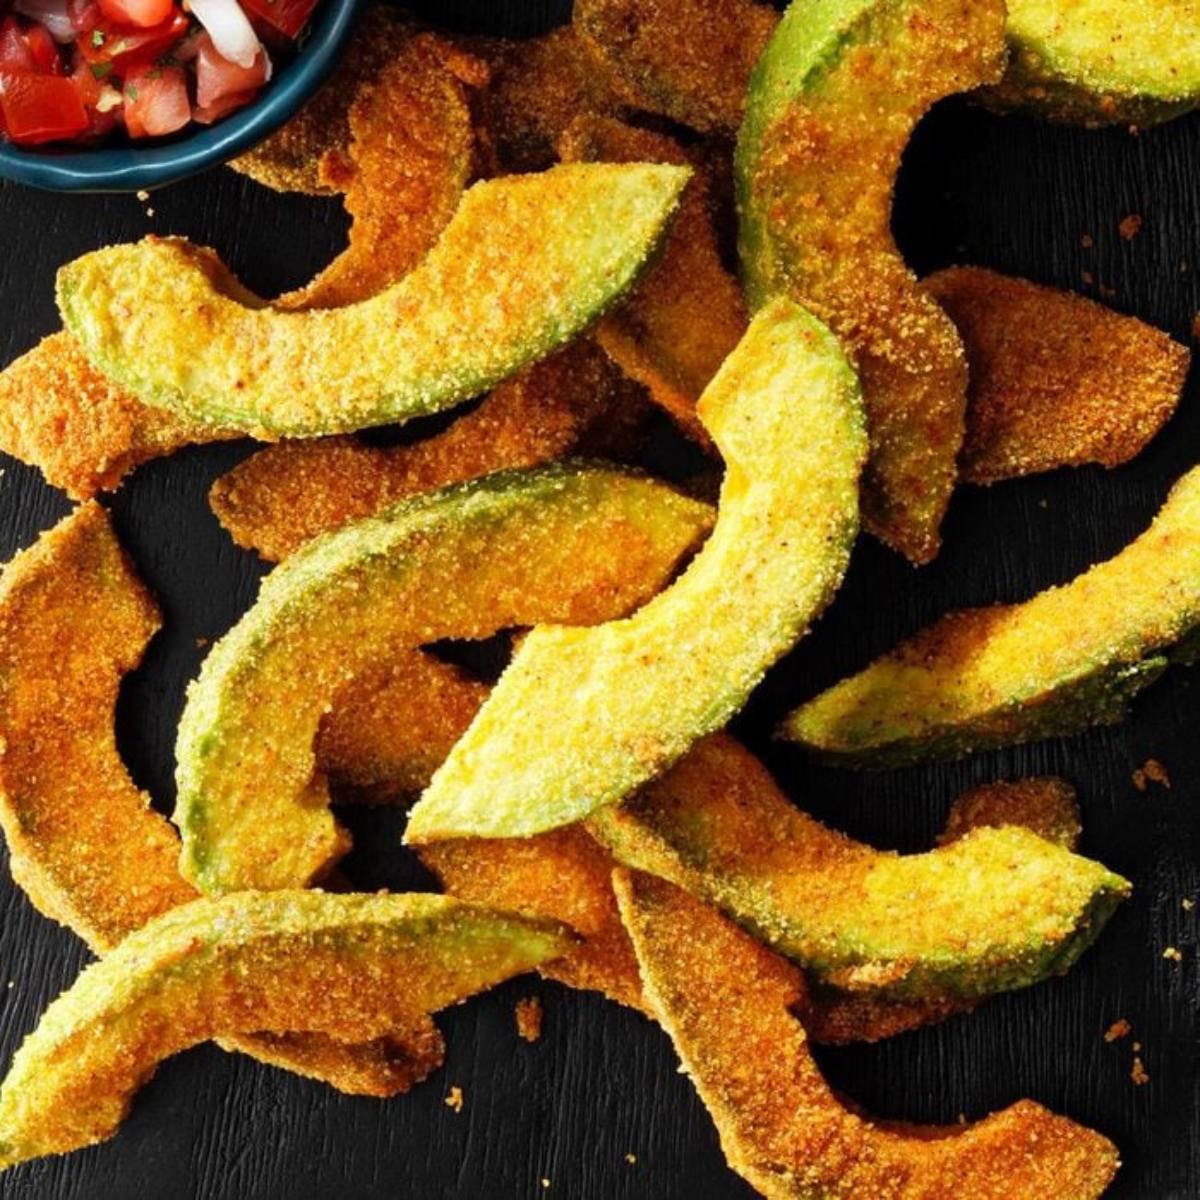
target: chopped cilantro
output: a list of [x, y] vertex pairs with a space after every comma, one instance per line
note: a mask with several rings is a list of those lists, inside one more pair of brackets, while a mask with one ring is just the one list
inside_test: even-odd
[[136, 85], [131, 84], [127, 84], [125, 90], [126, 97], [135, 102], [138, 98], [138, 89]]
[[96, 79], [103, 79], [112, 71], [112, 62], [102, 62], [100, 63], [94, 63], [90, 65], [91, 72]]

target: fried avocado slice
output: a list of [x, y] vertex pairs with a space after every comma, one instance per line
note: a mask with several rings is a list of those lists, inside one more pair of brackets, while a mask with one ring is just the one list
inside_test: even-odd
[[1158, 0], [1148, 5], [1136, 0], [1008, 0], [1008, 37], [1012, 52], [1009, 68], [1000, 84], [983, 92], [986, 103], [1002, 109], [1019, 108], [1053, 120], [1092, 126], [1126, 122], [1147, 127], [1194, 109], [1200, 101], [1200, 9], [1195, 0]]
[[959, 796], [952, 805], [943, 831], [938, 838], [938, 845], [945, 846], [959, 840], [975, 829], [1016, 825], [1030, 830], [1042, 838], [1068, 850], [1075, 850], [1082, 833], [1082, 819], [1074, 787], [1065, 780], [1055, 777], [1030, 777], [1011, 781], [1000, 780], [974, 788]]
[[448, 840], [417, 848], [420, 859], [449, 893], [466, 900], [561, 921], [575, 931], [580, 940], [568, 953], [538, 968], [543, 975], [574, 988], [597, 991], [617, 1002], [647, 1012], [631, 943], [620, 920], [611, 880], [616, 861], [580, 824], [559, 828], [529, 838]]
[[952, 318], [963, 340], [970, 368], [965, 440], [958, 464], [962, 480], [980, 485], [1043, 471], [1095, 462], [1110, 468], [1133, 459], [1169, 420], [1179, 401], [1191, 361], [1188, 349], [1160, 330], [1077, 295], [975, 267], [953, 267], [928, 276], [924, 285]]
[[1117, 1150], [1105, 1137], [1025, 1099], [972, 1125], [938, 1126], [885, 1125], [846, 1106], [829, 1087], [812, 1058], [802, 1020], [807, 993], [801, 972], [711, 909], [666, 881], [638, 873], [617, 872], [615, 882], [622, 915], [632, 937], [648, 999], [714, 1121], [729, 1166], [765, 1196], [777, 1200], [826, 1200], [833, 1197], [885, 1197], [892, 1200], [1043, 1200], [1049, 1196], [1086, 1200], [1099, 1197], [1119, 1167]]
[[523, 837], [580, 819], [598, 807], [618, 801], [674, 762], [701, 736], [727, 723], [771, 665], [799, 639], [839, 587], [857, 530], [858, 477], [866, 450], [857, 381], [834, 336], [820, 322], [783, 298], [763, 309], [700, 400], [698, 413], [727, 461], [716, 529], [681, 578], [631, 617], [587, 629], [545, 625], [530, 631], [478, 715], [411, 813], [405, 840], [418, 844], [459, 836]]
[[347, 248], [306, 286], [275, 301], [278, 307], [290, 309], [333, 308], [367, 299], [401, 279], [418, 264], [452, 218], [475, 169], [475, 133], [466, 85], [446, 66], [447, 46], [431, 34], [420, 34], [409, 40], [397, 57], [360, 88], [348, 112], [351, 139], [347, 152], [330, 151], [322, 162], [321, 179], [336, 183], [352, 221]]
[[865, 527], [917, 564], [931, 561], [939, 549], [939, 527], [957, 476], [956, 459], [963, 437], [967, 374], [962, 345], [952, 323], [907, 267], [889, 229], [894, 180], [912, 128], [937, 100], [998, 78], [1004, 62], [1004, 3], [992, 0], [801, 0], [791, 5], [753, 72], [735, 165], [742, 274], [752, 310], [781, 293], [809, 307], [845, 340], [860, 373], [871, 438], [871, 456], [864, 478], [863, 519]]
[[93, 368], [72, 336], [61, 331], [47, 337], [0, 372], [0, 450], [40, 469], [50, 485], [63, 489], [72, 499], [83, 500], [116, 487], [126, 474], [145, 461], [172, 453], [185, 445], [223, 440], [240, 436], [236, 431], [224, 430], [145, 405]]
[[[38, 910], [74, 931], [97, 954], [105, 954], [152, 918], [197, 896], [178, 873], [179, 840], [174, 830], [130, 779], [114, 740], [114, 710], [122, 677], [139, 663], [145, 646], [160, 624], [159, 610], [122, 552], [103, 509], [91, 502], [80, 507], [5, 567], [0, 583], [0, 818], [9, 848], [11, 874]], [[443, 1048], [437, 1029], [425, 1021], [364, 1044], [353, 1045], [321, 1035], [238, 1038], [226, 1046], [356, 1094], [387, 1096], [406, 1090], [441, 1064]]]
[[[744, 334], [748, 318], [739, 285], [722, 264], [714, 221], [712, 182], [704, 171], [697, 170], [683, 193], [680, 208], [657, 258], [625, 300], [596, 326], [596, 340], [631, 378], [646, 386], [654, 400], [667, 410], [685, 432], [709, 446], [708, 435], [695, 412], [701, 393]], [[688, 165], [689, 159], [679, 143], [662, 134], [635, 128], [612, 119], [584, 116], [572, 123], [559, 142], [559, 152], [566, 161], [655, 162]]]
[[1186, 661], [1189, 641], [1200, 627], [1200, 468], [1194, 468], [1176, 484], [1150, 528], [1121, 552], [1063, 586], [1048, 590], [1023, 603], [970, 609], [951, 614], [907, 640], [856, 675], [847, 678], [795, 710], [784, 722], [779, 733], [824, 759], [850, 765], [875, 767], [961, 757], [977, 750], [1072, 734], [1094, 725], [1118, 723], [1125, 715], [1131, 698], [1162, 675], [1173, 652]]
[[313, 436], [394, 422], [449, 407], [479, 393], [573, 338], [631, 286], [662, 236], [690, 173], [684, 168], [657, 165], [565, 164], [538, 175], [505, 178], [472, 186], [434, 248], [407, 277], [369, 299], [332, 310], [288, 312], [270, 308], [246, 292], [212, 253], [176, 239], [154, 239], [95, 251], [59, 269], [57, 298], [66, 325], [96, 367], [146, 402], [199, 420], [292, 436]]
[[296, 886], [310, 882], [345, 850], [346, 840], [328, 810], [326, 782], [315, 770], [314, 742], [322, 716], [341, 687], [394, 652], [445, 638], [476, 638], [546, 619], [596, 621], [625, 613], [654, 594], [711, 526], [711, 509], [632, 472], [566, 463], [523, 472], [504, 472], [404, 501], [385, 513], [316, 539], [267, 576], [257, 603], [213, 649], [191, 689], [178, 732], [176, 822], [183, 836], [182, 873], [205, 892]]
[[85, 969], [73, 986], [53, 1003], [18, 1051], [0, 1091], [0, 1167], [93, 1144], [111, 1136], [125, 1117], [134, 1094], [163, 1059], [216, 1036], [267, 1031], [317, 1033], [342, 1039], [364, 1040], [426, 1016], [561, 954], [571, 946], [571, 935], [561, 926], [432, 895], [331, 895], [307, 890], [196, 899], [155, 918], [100, 962]]
[[1129, 883], [1091, 860], [1079, 857], [1018, 827], [981, 828], [930, 853], [904, 856], [877, 851], [821, 825], [791, 805], [756, 758], [723, 734], [701, 742], [668, 774], [625, 803], [593, 813], [588, 827], [623, 865], [660, 875], [719, 908], [765, 942], [806, 968], [816, 980], [850, 991], [878, 992], [897, 997], [977, 997], [1027, 986], [1067, 969], [1092, 942], [1129, 889]]
[[593, 342], [583, 338], [504, 381], [476, 409], [458, 418], [445, 432], [409, 445], [378, 447], [347, 437], [283, 442], [251, 456], [215, 481], [208, 495], [212, 509], [235, 542], [274, 562], [284, 558], [313, 536], [373, 515], [406, 496], [504, 469], [531, 466], [573, 453], [621, 459], [632, 455], [649, 407], [640, 388], [626, 379]]
[[741, 117], [751, 71], [779, 19], [770, 5], [747, 0], [576, 0], [572, 23], [596, 50], [609, 76], [636, 107], [659, 113], [703, 132], [734, 132]]

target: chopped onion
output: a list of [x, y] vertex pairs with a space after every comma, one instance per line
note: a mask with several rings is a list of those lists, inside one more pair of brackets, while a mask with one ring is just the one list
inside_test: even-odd
[[68, 0], [16, 0], [14, 7], [15, 11], [42, 24], [55, 41], [64, 44], [73, 41], [77, 32], [68, 8]]
[[188, 6], [198, 21], [208, 32], [216, 49], [221, 56], [245, 68], [251, 67], [261, 48], [259, 40], [245, 14], [236, 0], [189, 0]]
[[123, 105], [123, 95], [109, 84], [103, 84], [100, 89], [99, 97], [94, 106], [99, 113], [107, 113]]

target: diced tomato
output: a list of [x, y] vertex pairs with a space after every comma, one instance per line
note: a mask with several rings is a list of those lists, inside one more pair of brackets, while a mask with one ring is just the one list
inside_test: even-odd
[[128, 73], [124, 83], [124, 116], [127, 131], [132, 138], [161, 136], [177, 131], [191, 120], [191, 109], [184, 70], [176, 65], [138, 69]]
[[28, 145], [75, 137], [89, 128], [89, 120], [77, 89], [70, 79], [58, 76], [17, 73], [0, 73], [0, 106], [7, 135], [14, 143]]
[[145, 29], [159, 25], [170, 17], [173, 6], [173, 0], [98, 0], [100, 11], [104, 18], [116, 25], [129, 26]]
[[240, 0], [242, 7], [253, 22], [261, 22], [291, 39], [295, 38], [308, 22], [318, 0]]
[[56, 45], [45, 27], [39, 24], [31, 24], [25, 31], [24, 35], [38, 73], [51, 74], [63, 74], [63, 64]]
[[81, 101], [88, 107], [93, 107], [99, 102], [101, 91], [101, 84], [93, 72], [89, 63], [77, 54], [70, 77], [80, 95]]
[[218, 53], [209, 37], [205, 35], [201, 40], [196, 58], [196, 106], [206, 110], [227, 96], [255, 90], [267, 81], [269, 74], [269, 61], [264, 50], [260, 50], [251, 67], [245, 68], [226, 59]]
[[239, 108], [244, 106], [253, 100], [258, 93], [258, 89], [251, 89], [246, 91], [226, 95], [205, 107], [195, 106], [192, 115], [194, 120], [199, 124], [210, 125]]
[[9, 16], [0, 21], [0, 72], [34, 72], [36, 66], [33, 54], [19, 24], [13, 17]]
[[166, 54], [188, 31], [189, 21], [183, 12], [174, 7], [169, 17], [160, 24], [151, 28], [139, 29], [122, 28], [102, 18], [92, 31], [78, 38], [76, 44], [83, 57], [97, 67], [108, 64], [119, 73], [133, 67], [147, 65]]

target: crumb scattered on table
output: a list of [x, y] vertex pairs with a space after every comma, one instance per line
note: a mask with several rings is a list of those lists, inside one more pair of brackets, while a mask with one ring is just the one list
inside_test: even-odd
[[461, 1113], [463, 1108], [464, 1100], [462, 1089], [457, 1085], [450, 1088], [444, 1100], [445, 1105], [452, 1109], [457, 1113]]
[[1143, 218], [1138, 214], [1130, 214], [1121, 220], [1118, 226], [1118, 231], [1123, 240], [1130, 241], [1142, 230]]
[[631, 1152], [625, 1153], [625, 1160], [628, 1164], [633, 1165], [637, 1163], [637, 1156]]
[[1084, 249], [1091, 249], [1094, 245], [1094, 239], [1092, 235], [1087, 233], [1084, 233], [1081, 238], [1081, 244]]
[[1195, 907], [1195, 900], [1188, 898], [1183, 898], [1181, 901], [1181, 906], [1184, 911], [1192, 911]]
[[1168, 946], [1163, 952], [1162, 957], [1178, 963], [1183, 962], [1183, 954], [1179, 949], [1173, 946]]
[[515, 1018], [518, 1035], [527, 1042], [532, 1043], [537, 1042], [541, 1036], [544, 1011], [539, 997], [531, 996], [518, 1001], [515, 1006]]
[[1135, 1054], [1131, 1068], [1130, 1077], [1132, 1081], [1136, 1086], [1141, 1086], [1149, 1082], [1150, 1076], [1145, 1070], [1144, 1065], [1140, 1056]]
[[1142, 792], [1146, 791], [1149, 783], [1154, 783], [1170, 790], [1171, 781], [1165, 766], [1159, 761], [1153, 758], [1148, 758], [1141, 768], [1136, 769], [1132, 775], [1132, 780], [1136, 789]]
[[1132, 1029], [1130, 1023], [1124, 1018], [1118, 1018], [1109, 1028], [1104, 1034], [1104, 1039], [1107, 1044], [1117, 1040], [1128, 1036]]

